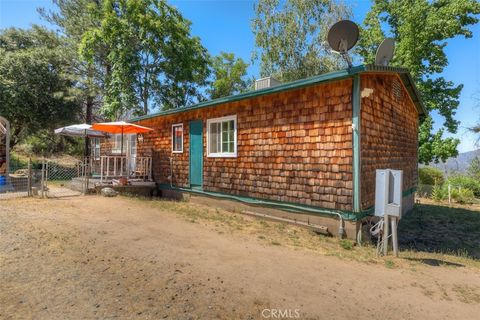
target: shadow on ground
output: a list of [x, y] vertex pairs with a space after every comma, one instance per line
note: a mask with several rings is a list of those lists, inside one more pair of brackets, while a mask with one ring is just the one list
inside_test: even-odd
[[[471, 257], [475, 259], [480, 259], [480, 212], [462, 208], [457, 208], [427, 204], [417, 204], [413, 212], [402, 218], [399, 224], [399, 241], [400, 249], [408, 249], [416, 251], [439, 252]], [[424, 261], [420, 261], [430, 265], [435, 265], [446, 264], [442, 261], [430, 261], [436, 259], [419, 259]]]
[[460, 267], [464, 267], [464, 265], [463, 264], [455, 263], [443, 260], [438, 259], [426, 258], [404, 258], [407, 260], [418, 262], [431, 266], [445, 266]]

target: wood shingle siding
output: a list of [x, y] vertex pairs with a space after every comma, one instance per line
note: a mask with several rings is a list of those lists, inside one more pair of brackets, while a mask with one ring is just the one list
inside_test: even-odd
[[[166, 184], [170, 183], [170, 156], [173, 160], [173, 184], [180, 187], [189, 187], [189, 120], [204, 120], [204, 141], [203, 190], [299, 204], [350, 211], [352, 208], [352, 134], [351, 123], [352, 113], [351, 98], [352, 79], [347, 79], [334, 82], [316, 85], [209, 107], [141, 120], [136, 123], [156, 129], [152, 132], [144, 135], [144, 143], [138, 146], [139, 155], [153, 155], [154, 178], [159, 183]], [[237, 114], [237, 124], [238, 156], [234, 158], [218, 158], [206, 157], [206, 119], [215, 118]], [[171, 150], [171, 125], [178, 123], [184, 123], [184, 152], [173, 154]]]
[[[362, 95], [361, 104], [361, 190], [362, 210], [374, 206], [375, 196], [375, 170], [388, 168], [393, 169], [403, 170], [403, 191], [411, 190], [417, 185], [418, 141], [418, 112], [397, 75], [373, 74], [364, 74], [361, 78]], [[413, 205], [413, 197], [408, 202], [403, 204], [407, 206]]]

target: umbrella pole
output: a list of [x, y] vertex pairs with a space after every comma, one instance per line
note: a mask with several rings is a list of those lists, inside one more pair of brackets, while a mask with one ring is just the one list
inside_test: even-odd
[[89, 140], [87, 136], [87, 131], [85, 128], [84, 133], [84, 156], [85, 158], [88, 157], [89, 149]]
[[121, 155], [123, 158], [123, 146], [124, 138], [123, 134], [124, 136], [124, 130], [122, 125], [121, 134]]

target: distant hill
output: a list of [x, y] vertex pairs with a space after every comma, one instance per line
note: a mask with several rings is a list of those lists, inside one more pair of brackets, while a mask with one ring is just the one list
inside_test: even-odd
[[429, 166], [438, 168], [439, 169], [446, 173], [450, 173], [454, 172], [465, 173], [471, 162], [475, 157], [480, 157], [480, 149], [477, 150], [461, 153], [455, 158], [448, 158], [445, 163], [439, 162], [441, 163], [430, 163]]

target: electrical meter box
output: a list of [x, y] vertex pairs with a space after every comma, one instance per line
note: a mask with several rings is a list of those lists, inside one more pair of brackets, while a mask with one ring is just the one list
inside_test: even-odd
[[395, 216], [401, 218], [402, 210], [403, 179], [403, 170], [382, 169], [380, 170], [376, 170], [375, 204], [375, 216], [385, 216], [383, 215]]

